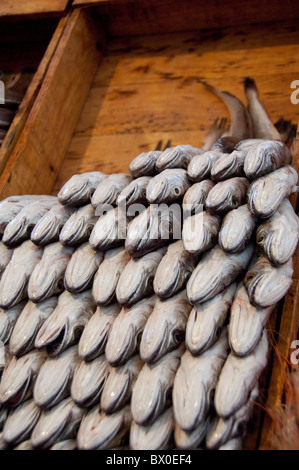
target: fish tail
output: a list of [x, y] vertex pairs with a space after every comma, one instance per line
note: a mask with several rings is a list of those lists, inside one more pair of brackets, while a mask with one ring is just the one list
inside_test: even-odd
[[258, 93], [257, 87], [255, 82], [254, 79], [250, 78], [251, 77], [246, 77], [244, 80], [244, 85], [245, 93], [247, 93], [249, 91], [255, 91], [253, 92]]

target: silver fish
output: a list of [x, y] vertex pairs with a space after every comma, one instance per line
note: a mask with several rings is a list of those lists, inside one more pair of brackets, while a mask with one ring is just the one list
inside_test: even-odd
[[256, 146], [257, 144], [265, 142], [264, 141], [264, 139], [250, 138], [239, 142], [236, 144], [234, 150], [240, 151], [246, 154], [247, 154], [249, 150], [252, 146]]
[[299, 239], [299, 219], [294, 210], [291, 203], [288, 199], [284, 199], [274, 214], [263, 223], [259, 225], [256, 231], [256, 242], [259, 247], [264, 253], [273, 265], [278, 265], [285, 264], [294, 255]]
[[197, 356], [211, 347], [219, 337], [226, 320], [228, 312], [233, 301], [234, 296], [237, 287], [237, 283], [233, 283], [217, 295], [207, 301], [197, 305], [192, 311], [188, 319], [186, 327], [186, 346], [193, 356]]
[[109, 211], [98, 219], [90, 235], [89, 242], [92, 248], [96, 250], [104, 251], [123, 245], [125, 242], [127, 231], [127, 227], [130, 220], [128, 216], [123, 210], [119, 208], [114, 209]]
[[171, 403], [172, 390], [175, 376], [181, 361], [181, 357], [186, 347], [182, 344], [178, 349], [170, 352], [153, 364], [144, 364], [133, 387], [131, 402], [131, 410], [133, 419], [137, 424], [146, 425], [153, 423]]
[[103, 261], [104, 255], [102, 252], [98, 252], [92, 249], [88, 242], [78, 246], [72, 255], [65, 271], [64, 280], [64, 286], [69, 292], [78, 293], [91, 288], [94, 276], [102, 261]]
[[66, 451], [77, 450], [77, 443], [76, 439], [67, 439], [58, 442], [52, 446], [49, 450], [58, 451]]
[[226, 180], [234, 177], [243, 176], [244, 174], [243, 168], [246, 155], [245, 153], [239, 150], [235, 150], [229, 154], [225, 154], [219, 159], [215, 162], [211, 170], [211, 179], [217, 182]]
[[298, 190], [296, 186], [298, 179], [298, 175], [295, 169], [289, 165], [287, 165], [255, 180], [249, 187], [247, 197], [247, 201], [250, 209], [253, 214], [261, 218], [267, 218], [272, 216], [284, 199], [294, 192]]
[[159, 360], [169, 352], [179, 347], [182, 343], [185, 336], [185, 330], [188, 316], [192, 308], [188, 301], [185, 290], [180, 292], [176, 295], [164, 301], [157, 299], [152, 313], [147, 321], [142, 334], [140, 346], [140, 357], [146, 362], [153, 363]]
[[190, 187], [191, 183], [188, 178], [186, 170], [178, 168], [172, 169], [167, 169], [163, 171], [159, 174], [152, 178], [147, 187], [146, 192], [147, 201], [151, 204], [159, 204], [174, 201], [183, 196]]
[[123, 307], [120, 313], [114, 321], [110, 330], [105, 350], [107, 361], [113, 366], [123, 365], [129, 358], [137, 352], [141, 338], [143, 330], [148, 319], [153, 310], [155, 302], [155, 296], [151, 296], [138, 302], [131, 307], [127, 309]]
[[222, 153], [230, 153], [234, 150], [235, 150], [239, 140], [238, 138], [231, 136], [226, 136], [218, 139], [214, 144], [211, 150], [218, 149], [222, 151]]
[[216, 388], [215, 395], [214, 404], [216, 412], [221, 418], [228, 418], [242, 408], [247, 401], [252, 391], [255, 387], [261, 374], [267, 363], [268, 349], [268, 342], [266, 329], [264, 332], [262, 338], [258, 345], [253, 352], [245, 357], [241, 357], [235, 356], [231, 351], [221, 371]]
[[243, 252], [234, 254], [228, 254], [222, 251], [218, 245], [217, 245], [204, 255], [193, 272], [187, 284], [187, 293], [189, 300], [193, 305], [210, 299], [219, 293], [233, 282], [247, 267], [253, 254], [254, 248], [253, 244], [249, 244], [247, 248]]
[[208, 194], [213, 187], [215, 183], [208, 179], [207, 179], [200, 182], [193, 184], [187, 191], [184, 196], [182, 204], [183, 208], [184, 218], [190, 215], [193, 215], [199, 212], [201, 212], [205, 204]]
[[43, 253], [43, 249], [34, 245], [31, 240], [27, 240], [21, 244], [21, 245], [14, 249], [13, 255], [4, 272], [1, 278], [0, 285], [0, 307], [4, 308], [8, 308], [22, 301], [27, 295], [27, 287], [29, 279], [35, 267], [41, 259]]
[[209, 414], [206, 419], [201, 422], [198, 426], [196, 426], [194, 430], [190, 431], [185, 431], [178, 426], [178, 424], [175, 425], [174, 437], [175, 443], [178, 449], [187, 450], [193, 449], [197, 449], [203, 442], [209, 427], [210, 423], [210, 419]]
[[122, 247], [118, 247], [106, 251], [104, 255], [104, 259], [94, 276], [92, 291], [93, 297], [97, 305], [107, 305], [115, 301], [116, 288], [121, 274], [127, 264], [131, 258], [128, 252]]
[[72, 294], [65, 290], [59, 297], [57, 306], [52, 315], [48, 318], [40, 329], [35, 340], [35, 347], [40, 348], [46, 348], [49, 355], [56, 355], [65, 350], [72, 345], [77, 343], [86, 324], [95, 310], [95, 305], [90, 291], [86, 291], [78, 294]]
[[146, 176], [153, 176], [156, 172], [156, 168], [155, 166], [157, 158], [162, 154], [162, 151], [151, 151], [147, 152], [143, 152], [139, 155], [133, 159], [129, 166], [129, 171], [131, 175], [135, 178]]
[[55, 242], [44, 247], [43, 255], [41, 259], [34, 269], [29, 279], [27, 292], [29, 299], [35, 302], [40, 302], [55, 295], [60, 294], [64, 289], [64, 278], [65, 272], [73, 254], [75, 248], [63, 246], [60, 242]]
[[64, 206], [60, 204], [55, 204], [49, 211], [45, 213], [43, 217], [38, 221], [31, 233], [31, 239], [35, 244], [40, 246], [44, 246], [48, 244], [56, 242], [59, 240], [59, 236], [62, 229], [72, 214], [76, 211], [77, 207], [68, 206]]
[[170, 244], [167, 249], [167, 253], [163, 257], [156, 271], [153, 285], [155, 294], [161, 298], [168, 298], [173, 296], [181, 290], [185, 288], [187, 282], [197, 264], [197, 257], [185, 251], [182, 240], [179, 240], [174, 243]]
[[128, 405], [112, 415], [107, 415], [99, 410], [97, 406], [91, 409], [85, 417], [83, 418], [78, 431], [77, 440], [79, 450], [99, 450], [112, 448], [118, 445], [129, 433], [132, 420], [130, 406]]
[[119, 195], [117, 201], [117, 205], [125, 204], [129, 206], [133, 204], [140, 203], [144, 204], [147, 202], [146, 195], [146, 189], [148, 185], [152, 178], [153, 177], [147, 176], [143, 176], [134, 180], [125, 187]]
[[154, 293], [153, 283], [157, 269], [167, 249], [163, 247], [156, 251], [153, 251], [137, 259], [132, 258], [125, 267], [119, 278], [116, 290], [116, 295], [118, 303], [125, 306], [129, 306]]
[[199, 255], [213, 247], [217, 242], [218, 235], [221, 224], [221, 217], [216, 214], [212, 214], [207, 211], [202, 211], [185, 219], [183, 223], [182, 236], [182, 240], [185, 251], [194, 255]]
[[168, 408], [152, 423], [146, 426], [141, 426], [133, 421], [130, 430], [130, 449], [135, 450], [166, 450], [170, 448], [175, 425], [172, 407]]
[[29, 399], [10, 412], [3, 429], [3, 438], [6, 443], [10, 445], [16, 445], [30, 438], [31, 433], [40, 416], [41, 411], [32, 399]]
[[257, 224], [257, 221], [255, 217], [249, 209], [247, 204], [244, 204], [235, 209], [232, 210], [224, 216], [218, 237], [218, 244], [222, 250], [228, 253], [237, 253], [243, 251], [251, 240], [255, 228]]
[[91, 233], [98, 219], [93, 208], [90, 203], [86, 205], [81, 207], [74, 212], [69, 218], [63, 227], [60, 233], [59, 240], [63, 245], [72, 246], [78, 245], [88, 241]]
[[26, 301], [23, 301], [7, 309], [0, 309], [0, 341], [5, 345], [9, 343], [13, 330], [20, 315], [22, 311], [26, 304]]
[[130, 358], [123, 366], [112, 368], [103, 388], [100, 405], [102, 410], [107, 414], [112, 414], [123, 408], [130, 400], [133, 386], [144, 363], [143, 362], [138, 354]]
[[121, 311], [121, 307], [117, 302], [111, 305], [98, 307], [86, 325], [80, 338], [78, 346], [78, 352], [81, 359], [88, 361], [104, 353], [108, 337], [112, 324]]
[[34, 344], [37, 333], [45, 321], [53, 312], [57, 306], [58, 298], [54, 296], [39, 303], [33, 303], [32, 301], [28, 301], [23, 308], [17, 320], [12, 332], [9, 343], [9, 349], [11, 354], [15, 356], [20, 356], [25, 354], [34, 349]]
[[290, 164], [292, 160], [292, 155], [290, 150], [283, 142], [277, 141], [266, 140], [255, 145], [251, 146], [246, 155], [244, 162], [244, 172], [247, 178], [252, 179], [256, 179], [277, 169], [287, 164]]
[[218, 160], [224, 158], [227, 154], [222, 153], [220, 149], [215, 148], [214, 150], [209, 150], [199, 155], [194, 156], [190, 162], [187, 169], [187, 173], [188, 177], [191, 181], [198, 182], [202, 181], [210, 177], [212, 168]]
[[69, 396], [58, 404], [48, 410], [43, 410], [38, 421], [33, 430], [31, 436], [31, 443], [34, 448], [42, 449], [46, 449], [50, 447], [55, 443], [62, 440], [75, 438], [78, 427], [80, 425], [81, 421], [86, 413], [86, 410], [77, 406]]
[[168, 148], [163, 151], [161, 155], [157, 159], [156, 164], [156, 168], [159, 173], [167, 169], [174, 168], [178, 168], [187, 169], [188, 166], [193, 157], [204, 153], [203, 149], [195, 147], [191, 145], [176, 145], [178, 146]]
[[13, 249], [8, 248], [8, 247], [1, 242], [0, 243], [0, 279], [1, 277], [1, 276], [10, 261], [13, 254]]
[[220, 450], [224, 450], [228, 451], [237, 450], [242, 450], [243, 448], [242, 438], [235, 438], [228, 441], [217, 449]]
[[128, 186], [132, 181], [132, 176], [125, 174], [122, 173], [118, 174], [112, 174], [107, 176], [104, 180], [100, 182], [91, 199], [92, 206], [96, 209], [107, 205], [111, 205], [115, 206], [117, 202], [119, 196], [126, 186]]
[[220, 214], [229, 211], [238, 207], [246, 202], [246, 196], [250, 183], [246, 178], [242, 177], [234, 177], [217, 183], [211, 190], [208, 195], [206, 202], [206, 209], [214, 213]]
[[220, 337], [211, 348], [199, 356], [195, 357], [188, 350], [184, 353], [181, 359], [181, 363], [174, 380], [173, 393], [173, 405], [176, 422], [181, 429], [188, 432], [192, 431], [205, 420], [211, 407], [212, 395], [215, 389], [221, 369], [227, 357], [228, 349], [227, 333], [225, 327]]
[[79, 206], [84, 205], [89, 203], [95, 191], [98, 186], [106, 177], [106, 175], [98, 171], [93, 172], [87, 172], [80, 174], [76, 174], [71, 177], [64, 185], [59, 192], [57, 197], [60, 203], [64, 205], [70, 205]]
[[33, 390], [33, 397], [36, 404], [39, 408], [49, 408], [59, 403], [63, 399], [69, 396], [75, 369], [79, 363], [78, 351], [77, 344], [64, 351], [55, 357], [48, 357], [41, 367], [36, 378]]

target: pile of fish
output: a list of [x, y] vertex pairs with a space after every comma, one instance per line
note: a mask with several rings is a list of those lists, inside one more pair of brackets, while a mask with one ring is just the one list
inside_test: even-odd
[[139, 155], [130, 163], [129, 174], [106, 175], [96, 171], [72, 176], [55, 197], [30, 195], [9, 197], [0, 203], [0, 337], [3, 347], [0, 387], [0, 448], [19, 449], [217, 449], [240, 449], [259, 394], [259, 379], [268, 362], [269, 347], [266, 326], [272, 311], [291, 286], [293, 271], [292, 260], [299, 238], [299, 219], [287, 197], [298, 190], [298, 175], [291, 165], [292, 153], [289, 133], [279, 132], [271, 122], [258, 96], [254, 80], [246, 79], [245, 90], [249, 104], [248, 109], [234, 96], [206, 85], [227, 104], [231, 114], [230, 127], [223, 119], [213, 125], [203, 148], [181, 145]]

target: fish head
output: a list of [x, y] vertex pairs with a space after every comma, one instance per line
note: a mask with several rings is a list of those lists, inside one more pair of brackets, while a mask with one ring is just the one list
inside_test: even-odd
[[63, 227], [60, 233], [59, 240], [64, 245], [71, 246], [83, 243], [88, 240], [90, 235], [97, 220], [97, 217], [95, 217], [94, 210], [90, 204], [82, 207], [72, 214]]
[[244, 163], [244, 171], [246, 175], [249, 179], [255, 179], [265, 174], [275, 170], [280, 166], [281, 159], [281, 155], [283, 151], [284, 145], [282, 142], [276, 141], [267, 141], [261, 142], [251, 146], [248, 151]]
[[134, 158], [130, 164], [129, 169], [131, 175], [135, 178], [142, 176], [146, 176], [144, 175], [151, 176], [156, 173], [155, 164], [158, 157], [163, 152], [159, 151], [151, 151], [149, 152], [144, 152]]
[[117, 202], [118, 206], [126, 204], [128, 206], [135, 203], [142, 202], [146, 202], [146, 189], [149, 183], [152, 178], [149, 176], [144, 176], [138, 178], [134, 180], [124, 188], [118, 197]]
[[0, 285], [0, 307], [7, 309], [20, 303], [27, 295], [27, 291], [28, 277], [24, 271], [20, 272], [20, 268], [18, 264], [13, 263], [9, 263], [3, 274], [1, 278]]
[[186, 170], [180, 169], [166, 169], [161, 173], [153, 178], [150, 182], [147, 187], [146, 193], [147, 199], [150, 204], [158, 204], [175, 200], [183, 197], [190, 184], [187, 183], [187, 175]]
[[20, 315], [26, 304], [26, 300], [21, 302], [7, 310], [0, 309], [0, 341], [5, 345], [9, 343], [13, 330]]
[[40, 407], [36, 406], [33, 399], [29, 399], [11, 412], [8, 419], [6, 420], [5, 425], [3, 431], [3, 436], [5, 441], [11, 446], [25, 441], [30, 435], [31, 430], [33, 429], [38, 420], [41, 413]]
[[157, 158], [156, 165], [157, 172], [161, 172], [168, 168], [187, 168], [191, 158], [190, 154], [188, 153], [188, 149], [184, 150], [184, 146], [179, 146], [168, 148], [162, 152], [162, 154]]
[[71, 177], [59, 191], [57, 196], [60, 203], [64, 205], [68, 205], [77, 204], [78, 200], [81, 201], [86, 202], [90, 200], [95, 190], [94, 186], [90, 187], [89, 183], [89, 179], [87, 175], [80, 174], [76, 174]]
[[70, 216], [75, 212], [76, 208], [74, 207], [62, 206], [56, 205], [45, 214], [39, 221], [35, 226], [31, 234], [31, 240], [37, 245], [46, 245], [49, 243], [54, 242], [59, 240], [59, 236], [62, 229], [65, 224]]

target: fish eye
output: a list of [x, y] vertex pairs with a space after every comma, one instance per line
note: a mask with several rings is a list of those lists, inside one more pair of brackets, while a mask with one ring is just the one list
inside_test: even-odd
[[31, 233], [33, 230], [35, 226], [34, 224], [29, 224], [27, 228], [27, 233]]
[[181, 191], [179, 187], [175, 187], [174, 189], [174, 193], [177, 195], [180, 195]]
[[172, 403], [172, 388], [171, 388], [167, 390], [166, 397], [166, 403], [167, 405]]
[[154, 279], [152, 276], [150, 279], [149, 277], [148, 284], [151, 290], [153, 290], [154, 284]]
[[63, 278], [62, 278], [58, 280], [57, 284], [57, 288], [59, 292], [62, 292], [64, 288], [64, 282]]
[[93, 226], [88, 226], [87, 231], [87, 235], [90, 236], [93, 229]]
[[216, 338], [218, 339], [220, 336], [222, 331], [220, 327], [218, 327], [216, 331]]
[[76, 329], [75, 328], [74, 335], [75, 340], [79, 340], [81, 336], [83, 331], [83, 327], [80, 327]]
[[183, 339], [183, 335], [181, 331], [177, 330], [176, 329], [173, 333], [173, 338], [176, 344], [180, 344], [181, 343]]
[[274, 165], [276, 164], [276, 160], [274, 155], [271, 155], [270, 158], [271, 163]]
[[262, 235], [258, 237], [257, 242], [259, 244], [261, 244], [263, 242], [264, 238], [264, 236]]
[[146, 189], [143, 189], [141, 192], [141, 197], [142, 199], [146, 199]]
[[254, 274], [252, 273], [247, 273], [244, 279], [245, 283], [246, 282], [254, 278]]
[[234, 195], [231, 200], [233, 206], [237, 206], [238, 202], [236, 197]]

